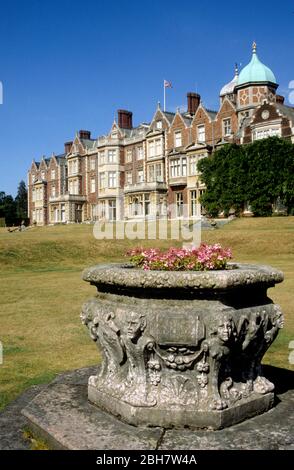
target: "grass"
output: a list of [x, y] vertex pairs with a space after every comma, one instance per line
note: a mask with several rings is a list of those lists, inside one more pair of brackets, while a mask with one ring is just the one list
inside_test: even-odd
[[[99, 361], [95, 344], [89, 339], [86, 329], [82, 327], [79, 317], [82, 303], [96, 292], [94, 288], [81, 280], [81, 273], [84, 267], [101, 262], [123, 260], [126, 249], [144, 243], [137, 241], [122, 240], [117, 242], [96, 240], [92, 235], [92, 225], [73, 225], [37, 228], [24, 232], [9, 233], [0, 227], [0, 293], [1, 297], [0, 324], [0, 337], [4, 351], [4, 361], [0, 368], [0, 409], [29, 386], [50, 381], [59, 372], [95, 364]], [[289, 349], [289, 342], [294, 339], [294, 301], [293, 297], [294, 285], [294, 218], [245, 219], [236, 220], [220, 229], [204, 232], [202, 240], [210, 243], [217, 242], [232, 248], [235, 261], [269, 264], [284, 271], [285, 281], [269, 291], [269, 295], [273, 300], [281, 305], [286, 318], [285, 327], [265, 357], [264, 362], [278, 367], [291, 368], [288, 361]], [[176, 244], [172, 242], [151, 240], [143, 244], [147, 247], [155, 246], [165, 248]]]

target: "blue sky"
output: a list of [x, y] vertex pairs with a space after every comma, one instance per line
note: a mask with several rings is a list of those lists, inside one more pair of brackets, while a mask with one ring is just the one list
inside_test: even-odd
[[219, 89], [232, 78], [235, 61], [245, 66], [251, 58], [251, 43], [257, 41], [259, 58], [273, 70], [280, 85], [279, 92], [287, 96], [289, 82], [294, 79], [293, 61], [294, 1], [248, 1], [243, 4], [231, 0], [206, 2], [169, 0], [141, 2], [136, 1], [72, 0], [0, 0], [0, 80], [3, 85], [4, 102], [0, 107], [0, 190], [15, 195], [18, 183], [26, 174], [33, 158], [39, 160], [41, 156], [62, 153], [64, 142], [72, 139], [78, 129], [90, 129], [94, 136], [107, 133], [119, 108], [132, 110], [134, 124], [151, 120], [158, 100], [163, 102], [163, 79], [171, 81], [174, 88], [167, 90], [167, 108], [172, 111], [186, 103], [186, 92], [198, 90], [206, 107], [217, 108]]

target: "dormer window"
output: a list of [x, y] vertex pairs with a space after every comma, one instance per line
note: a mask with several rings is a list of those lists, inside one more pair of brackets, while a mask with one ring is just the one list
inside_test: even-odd
[[113, 139], [117, 139], [118, 138], [118, 134], [117, 131], [113, 131], [111, 134], [111, 138]]
[[205, 141], [205, 126], [203, 125], [199, 125], [201, 126], [198, 126], [197, 130], [197, 134], [198, 142], [200, 143], [204, 143]]
[[182, 135], [181, 131], [176, 131], [174, 134], [174, 139], [175, 147], [181, 147], [182, 145]]
[[161, 130], [162, 128], [162, 121], [160, 120], [156, 122], [156, 129]]

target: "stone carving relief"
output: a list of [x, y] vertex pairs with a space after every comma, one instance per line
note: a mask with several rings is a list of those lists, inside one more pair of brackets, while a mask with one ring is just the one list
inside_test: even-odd
[[98, 375], [90, 378], [89, 384], [103, 392], [135, 407], [173, 406], [190, 405], [199, 410], [222, 410], [234, 405], [238, 400], [245, 400], [256, 394], [265, 394], [273, 390], [274, 386], [262, 375], [261, 364], [262, 357], [283, 326], [283, 316], [279, 306], [272, 304], [239, 310], [224, 307], [210, 315], [195, 315], [183, 312], [183, 326], [178, 331], [174, 331], [181, 317], [175, 312], [170, 311], [170, 317], [166, 329], [162, 332], [162, 316], [160, 312], [150, 316], [148, 311], [140, 311], [127, 307], [92, 299], [84, 305], [81, 316], [82, 322], [86, 325], [93, 340], [99, 343], [103, 358], [101, 367]]

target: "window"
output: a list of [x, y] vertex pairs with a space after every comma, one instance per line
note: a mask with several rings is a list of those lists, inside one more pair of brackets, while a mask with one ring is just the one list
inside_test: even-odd
[[99, 163], [100, 165], [104, 165], [105, 163], [105, 151], [101, 151], [100, 153], [99, 151]]
[[126, 163], [128, 163], [132, 162], [132, 149], [128, 149], [126, 153]]
[[111, 221], [115, 221], [116, 219], [116, 201], [114, 200], [110, 200], [109, 203], [109, 220]]
[[111, 138], [113, 139], [117, 139], [118, 138], [118, 134], [117, 131], [113, 131], [111, 134]]
[[130, 214], [134, 216], [143, 215], [143, 196], [141, 195], [139, 196], [135, 196], [130, 198]]
[[182, 217], [183, 215], [183, 194], [182, 192], [178, 192], [177, 194], [176, 192], [176, 203], [177, 217]]
[[103, 172], [99, 174], [99, 185], [101, 189], [105, 189], [105, 182], [106, 184], [105, 173]]
[[157, 140], [149, 141], [148, 144], [148, 156], [149, 158], [161, 156], [162, 154], [162, 140], [160, 139], [155, 139]]
[[65, 213], [66, 215], [65, 210], [65, 204], [61, 204], [61, 222], [65, 222]]
[[127, 186], [132, 185], [132, 171], [128, 171], [127, 173], [126, 171], [126, 184]]
[[156, 171], [155, 169], [156, 177], [156, 181], [161, 182], [162, 182], [162, 167], [161, 163], [157, 164], [156, 165]]
[[197, 191], [195, 190], [191, 191], [190, 190], [190, 194], [191, 212], [191, 216], [197, 216]]
[[223, 122], [223, 130], [224, 136], [228, 136], [231, 135], [231, 120], [229, 117], [228, 119], [224, 119]]
[[79, 184], [78, 180], [74, 180], [73, 185], [73, 194], [75, 194], [75, 195], [79, 194]]
[[116, 150], [108, 150], [108, 163], [115, 163], [116, 161]]
[[174, 141], [175, 147], [181, 147], [182, 145], [182, 135], [181, 131], [176, 131], [174, 134]]
[[253, 135], [254, 140], [259, 140], [272, 136], [281, 136], [281, 132], [279, 128], [267, 128], [269, 129], [264, 129], [256, 130]]
[[145, 215], [149, 215], [150, 213], [150, 198], [149, 194], [145, 194], [144, 202], [145, 208]]
[[41, 173], [41, 179], [44, 180], [45, 178], [45, 173], [44, 169]]
[[156, 128], [159, 130], [163, 129], [162, 128], [162, 121], [160, 120], [156, 122]]
[[203, 143], [205, 142], [205, 126], [203, 125], [199, 125], [201, 126], [198, 126], [197, 130], [198, 138], [198, 142]]
[[159, 156], [162, 155], [162, 143], [161, 139], [156, 139], [155, 142], [155, 156]]
[[182, 170], [181, 174], [182, 176], [186, 176], [187, 174], [187, 161], [185, 156], [183, 159], [182, 157]]
[[148, 144], [148, 150], [149, 148], [148, 156], [150, 157], [154, 157], [155, 155], [155, 146], [154, 141], [150, 141]]
[[142, 183], [144, 180], [144, 175], [143, 168], [142, 170], [138, 170], [137, 175], [137, 181], [138, 183]]
[[176, 177], [180, 176], [180, 170], [181, 166], [180, 159], [175, 159], [170, 161], [170, 176], [172, 177]]
[[143, 159], [143, 147], [141, 146], [139, 147], [137, 147], [137, 160], [139, 160]]
[[72, 175], [74, 175], [78, 173], [78, 160], [73, 160], [69, 162], [68, 166], [69, 172], [69, 176]]
[[199, 174], [198, 167], [198, 163], [201, 159], [206, 157], [206, 154], [197, 154], [199, 155], [194, 155], [189, 158], [190, 165], [189, 170], [189, 174], [190, 176], [197, 175]]
[[54, 184], [51, 188], [51, 196], [54, 197], [56, 196], [56, 189]]
[[111, 188], [115, 188], [117, 185], [117, 176], [116, 172], [109, 172], [108, 175], [108, 187]]
[[76, 195], [79, 194], [79, 184], [78, 180], [71, 180], [69, 183], [69, 190], [70, 194]]
[[149, 165], [148, 168], [148, 182], [154, 182], [155, 172], [155, 170], [154, 165]]
[[56, 175], [55, 173], [55, 169], [52, 169], [51, 172], [51, 179], [54, 180]]
[[91, 193], [95, 193], [96, 189], [96, 183], [95, 178], [91, 178]]
[[105, 201], [101, 201], [99, 204], [99, 214], [100, 218], [104, 219], [106, 214], [105, 207]]
[[91, 171], [95, 170], [96, 166], [96, 160], [95, 158], [91, 158], [90, 161], [90, 170], [93, 170]]

